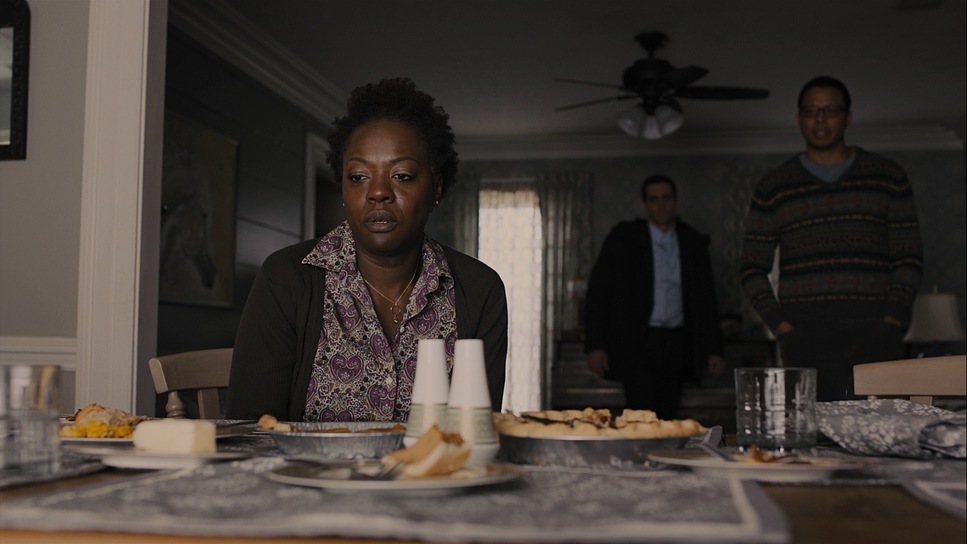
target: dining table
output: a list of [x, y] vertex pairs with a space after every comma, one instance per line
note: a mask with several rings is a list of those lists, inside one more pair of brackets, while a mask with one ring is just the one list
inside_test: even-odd
[[[700, 470], [674, 462], [615, 463], [611, 466], [557, 466], [509, 464], [499, 457], [494, 464], [507, 476], [490, 485], [437, 489], [352, 488], [344, 489], [294, 484], [272, 476], [292, 463], [268, 435], [255, 431], [219, 441], [219, 451], [238, 452], [222, 461], [156, 469], [108, 467], [102, 458], [62, 443], [62, 469], [52, 476], [0, 479], [0, 543], [226, 543], [318, 543], [335, 544], [443, 542], [468, 543], [691, 542], [714, 543], [962, 543], [967, 541], [967, 461], [935, 454], [917, 458], [853, 454], [833, 444], [811, 452], [854, 467], [808, 479], [752, 478], [732, 468]], [[703, 459], [691, 440], [684, 447], [694, 459]], [[724, 448], [734, 445], [734, 436], [725, 435]]]

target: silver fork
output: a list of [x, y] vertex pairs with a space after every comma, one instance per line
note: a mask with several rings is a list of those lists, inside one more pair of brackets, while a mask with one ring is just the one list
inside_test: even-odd
[[721, 442], [722, 432], [721, 426], [713, 426], [707, 433], [705, 437], [697, 444], [699, 448], [706, 452], [723, 460], [731, 462], [739, 462], [729, 454], [719, 448], [719, 443]]
[[393, 461], [388, 463], [384, 463], [377, 473], [369, 473], [363, 472], [355, 468], [350, 468], [350, 480], [393, 480], [404, 470], [407, 463], [400, 461]]

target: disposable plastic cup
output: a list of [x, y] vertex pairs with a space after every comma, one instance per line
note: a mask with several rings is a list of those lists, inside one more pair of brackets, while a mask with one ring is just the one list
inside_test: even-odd
[[498, 438], [493, 423], [493, 418], [486, 372], [483, 342], [478, 339], [463, 339], [456, 342], [445, 430], [449, 432], [458, 432], [471, 447], [471, 455], [467, 463], [468, 467], [481, 467], [492, 461], [499, 448]]
[[410, 411], [403, 445], [409, 446], [416, 442], [425, 431], [435, 424], [442, 428], [445, 424], [450, 387], [446, 363], [446, 357], [444, 341], [440, 339], [421, 339], [418, 344], [417, 361]]

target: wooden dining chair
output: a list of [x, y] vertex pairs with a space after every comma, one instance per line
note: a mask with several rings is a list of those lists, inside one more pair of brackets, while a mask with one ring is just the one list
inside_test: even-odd
[[176, 418], [183, 418], [187, 416], [185, 405], [179, 393], [196, 393], [198, 409], [198, 417], [202, 419], [216, 419], [221, 417], [218, 393], [218, 389], [228, 387], [233, 348], [216, 348], [178, 353], [151, 358], [148, 363], [155, 389], [158, 395], [168, 394], [168, 398], [165, 408], [167, 417]]
[[934, 397], [967, 397], [967, 355], [953, 355], [940, 357], [920, 358], [861, 364], [853, 366], [854, 384], [855, 395], [873, 398], [882, 396], [893, 397], [907, 397], [912, 401], [932, 405]]

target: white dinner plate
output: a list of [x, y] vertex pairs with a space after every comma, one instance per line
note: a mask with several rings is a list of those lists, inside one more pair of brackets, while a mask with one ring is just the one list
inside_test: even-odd
[[115, 446], [133, 445], [133, 440], [130, 438], [98, 438], [76, 437], [60, 437], [61, 443], [72, 445], [92, 445]]
[[[62, 443], [73, 445], [83, 445], [116, 446], [133, 445], [133, 440], [131, 437], [125, 438], [99, 438], [77, 437], [62, 437], [60, 439]], [[246, 435], [253, 433], [254, 424], [237, 424], [235, 425], [220, 425], [216, 427], [216, 440]]]
[[71, 450], [81, 454], [97, 456], [103, 465], [119, 468], [146, 469], [176, 469], [193, 468], [208, 463], [246, 458], [251, 457], [252, 453], [240, 451], [223, 451], [212, 453], [176, 454], [149, 452], [138, 450], [132, 447], [106, 446], [99, 447], [91, 446], [70, 446]]
[[685, 449], [652, 453], [647, 456], [652, 461], [674, 466], [689, 467], [694, 473], [718, 477], [736, 477], [742, 479], [773, 482], [796, 482], [818, 480], [830, 478], [836, 471], [857, 470], [863, 468], [863, 463], [845, 459], [827, 457], [799, 456], [797, 463], [765, 463], [740, 461], [732, 462], [720, 459], [698, 449]]
[[460, 475], [416, 479], [366, 480], [350, 479], [350, 470], [342, 468], [333, 468], [296, 462], [285, 464], [266, 473], [266, 477], [274, 481], [287, 484], [319, 488], [336, 492], [377, 491], [383, 493], [425, 494], [434, 495], [455, 493], [470, 489], [497, 485], [515, 480], [521, 477], [522, 473], [521, 469], [507, 465], [497, 466], [486, 472], [466, 470]]

